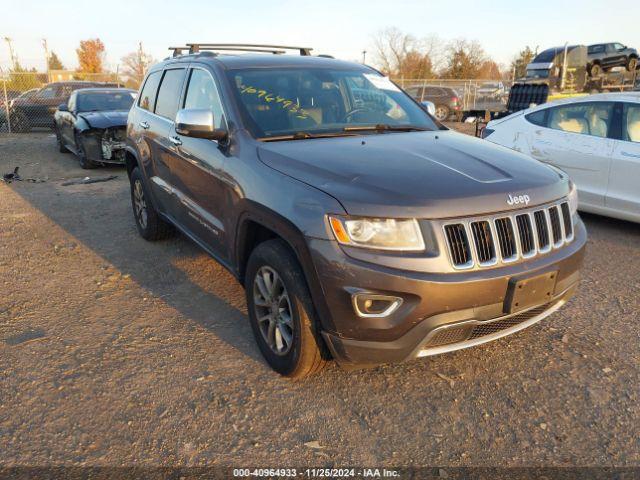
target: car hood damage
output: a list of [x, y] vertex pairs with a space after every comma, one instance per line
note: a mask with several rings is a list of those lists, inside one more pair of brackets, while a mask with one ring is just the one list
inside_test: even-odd
[[97, 111], [95, 112], [83, 112], [78, 114], [78, 116], [85, 120], [90, 127], [102, 129], [112, 127], [122, 127], [126, 126], [128, 111]]
[[259, 159], [272, 168], [321, 190], [336, 198], [350, 215], [397, 217], [446, 218], [521, 209], [525, 205], [511, 205], [506, 202], [512, 197], [527, 195], [532, 206], [559, 199], [568, 193], [568, 176], [524, 155], [479, 139], [449, 131], [390, 133], [373, 135], [263, 143], [258, 149]]

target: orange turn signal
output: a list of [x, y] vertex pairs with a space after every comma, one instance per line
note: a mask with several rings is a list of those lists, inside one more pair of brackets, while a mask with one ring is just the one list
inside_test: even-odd
[[337, 218], [329, 216], [329, 218], [332, 229], [334, 234], [336, 238], [340, 243], [349, 244], [350, 242], [350, 238], [345, 229], [341, 221]]

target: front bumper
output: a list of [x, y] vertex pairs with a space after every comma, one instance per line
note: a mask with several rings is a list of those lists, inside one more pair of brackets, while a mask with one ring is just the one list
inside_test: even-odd
[[[425, 273], [400, 270], [358, 260], [346, 255], [334, 241], [308, 239], [311, 253], [326, 306], [318, 311], [328, 312], [329, 318], [323, 318], [323, 337], [334, 358], [344, 366], [367, 366], [399, 362], [416, 357], [438, 354], [487, 342], [515, 332], [541, 320], [561, 307], [576, 291], [586, 243], [586, 230], [579, 219], [575, 224], [575, 235], [573, 241], [560, 249], [525, 262], [486, 270], [449, 273]], [[549, 298], [525, 310], [510, 314], [504, 310], [509, 289], [514, 280], [532, 277], [549, 272], [557, 272], [554, 289]], [[401, 297], [403, 302], [400, 308], [385, 318], [363, 318], [356, 315], [352, 307], [351, 294], [354, 290]]]

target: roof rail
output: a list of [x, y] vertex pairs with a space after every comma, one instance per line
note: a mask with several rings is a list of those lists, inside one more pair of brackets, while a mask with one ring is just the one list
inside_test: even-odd
[[203, 51], [240, 51], [279, 54], [283, 54], [288, 50], [298, 50], [301, 56], [310, 56], [312, 48], [306, 47], [271, 45], [250, 44], [194, 43], [187, 43], [186, 46], [170, 47], [169, 50], [172, 50], [174, 57], [182, 55], [184, 50], [188, 50], [189, 54], [199, 53]]

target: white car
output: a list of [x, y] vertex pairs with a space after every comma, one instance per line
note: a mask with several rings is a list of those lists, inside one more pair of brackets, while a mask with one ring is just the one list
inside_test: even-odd
[[580, 210], [636, 222], [640, 222], [640, 92], [600, 94], [570, 98], [530, 108], [488, 123], [482, 137], [487, 140], [529, 155], [534, 158], [557, 167], [568, 173], [578, 188]]

